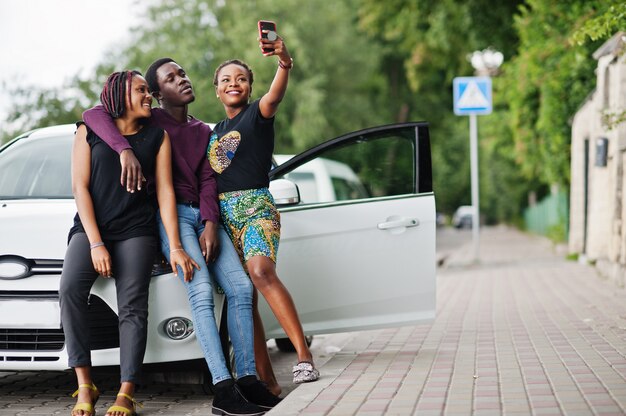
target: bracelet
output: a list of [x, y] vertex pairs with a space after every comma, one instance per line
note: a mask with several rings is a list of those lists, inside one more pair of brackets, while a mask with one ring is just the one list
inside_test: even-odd
[[287, 70], [289, 70], [293, 68], [293, 58], [290, 58], [290, 62], [287, 64], [285, 64], [279, 59], [278, 63], [280, 68]]
[[101, 241], [99, 242], [98, 242], [90, 244], [90, 249], [94, 249], [98, 247], [104, 246], [105, 244]]
[[184, 251], [184, 250], [183, 248], [179, 248], [179, 249], [170, 250], [170, 253], [172, 253], [180, 251]]

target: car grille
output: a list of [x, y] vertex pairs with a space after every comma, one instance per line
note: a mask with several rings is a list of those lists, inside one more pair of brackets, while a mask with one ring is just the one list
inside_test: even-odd
[[37, 300], [58, 300], [59, 296], [57, 291], [0, 291], [0, 301], [5, 300], [18, 299]]
[[0, 350], [19, 351], [57, 351], [62, 349], [64, 344], [64, 335], [62, 330], [58, 329], [12, 329], [0, 329]]
[[[20, 360], [31, 361], [30, 357], [6, 357], [1, 354], [10, 351], [40, 351], [59, 351], [63, 349], [65, 341], [63, 329], [28, 329], [0, 328], [0, 361], [15, 361]], [[92, 350], [115, 348], [119, 347], [119, 339], [118, 318], [115, 312], [99, 297], [91, 295], [89, 299], [89, 309], [88, 316], [90, 328], [90, 346]], [[32, 292], [20, 291], [0, 292], [0, 299], [58, 299], [58, 293], [49, 291]], [[52, 360], [56, 357], [35, 357], [34, 361]]]

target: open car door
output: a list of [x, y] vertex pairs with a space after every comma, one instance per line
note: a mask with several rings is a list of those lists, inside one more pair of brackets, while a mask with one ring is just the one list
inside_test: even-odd
[[[277, 267], [279, 276], [292, 295], [307, 335], [409, 325], [432, 320], [435, 315], [435, 260], [436, 216], [428, 127], [427, 123], [405, 123], [366, 129], [333, 139], [292, 158], [270, 172], [270, 179], [285, 179], [297, 183], [300, 194], [299, 204], [280, 207], [282, 228]], [[284, 333], [261, 296], [259, 305], [268, 338], [285, 337]]]

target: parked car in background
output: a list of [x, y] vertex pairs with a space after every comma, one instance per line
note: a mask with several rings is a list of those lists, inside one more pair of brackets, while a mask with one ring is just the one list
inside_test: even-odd
[[452, 220], [452, 225], [456, 228], [460, 229], [465, 228], [472, 228], [472, 222], [474, 210], [473, 206], [463, 205], [465, 206], [459, 206], [453, 215]]
[[[320, 157], [301, 165], [284, 176], [284, 178], [297, 183], [300, 195], [300, 199], [302, 203], [313, 203], [360, 199], [369, 197], [370, 196], [358, 177], [350, 167], [350, 166], [344, 163]], [[273, 157], [277, 164], [281, 164], [292, 158], [295, 155], [288, 155], [277, 154]]]
[[[305, 332], [309, 335], [415, 324], [432, 320], [435, 314], [435, 200], [433, 191], [428, 126], [424, 123], [405, 123], [361, 130], [332, 139], [289, 159], [270, 171], [270, 189], [281, 212], [282, 234], [277, 266], [279, 274], [295, 300]], [[35, 130], [22, 135], [0, 148], [0, 370], [62, 370], [68, 368], [65, 344], [59, 316], [58, 289], [68, 233], [76, 210], [71, 190], [70, 161], [75, 125], [64, 125]], [[148, 342], [145, 358], [147, 364], [180, 364], [204, 359], [197, 343], [184, 287], [172, 273], [169, 265], [156, 256], [150, 290]], [[94, 366], [118, 365], [119, 352], [115, 285], [110, 279], [98, 279], [89, 298], [90, 341]], [[266, 304], [261, 300], [260, 309], [268, 338], [284, 338], [285, 334]], [[216, 299], [216, 318], [222, 320], [223, 300], [219, 295]], [[310, 196], [309, 189], [316, 189], [317, 199]]]

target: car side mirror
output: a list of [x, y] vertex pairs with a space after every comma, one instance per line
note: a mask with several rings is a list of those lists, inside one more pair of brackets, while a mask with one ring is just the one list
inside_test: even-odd
[[284, 179], [276, 179], [271, 181], [269, 186], [269, 190], [272, 195], [277, 206], [294, 205], [300, 203], [300, 196], [299, 191], [297, 186], [294, 182]]

